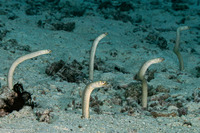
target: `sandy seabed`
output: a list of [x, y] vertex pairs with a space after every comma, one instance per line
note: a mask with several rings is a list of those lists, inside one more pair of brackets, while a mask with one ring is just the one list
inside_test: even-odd
[[[14, 84], [18, 82], [23, 84], [24, 90], [30, 93], [33, 101], [36, 104], [33, 109], [29, 106], [25, 106], [19, 111], [14, 110], [6, 116], [0, 117], [0, 132], [5, 133], [24, 133], [47, 132], [58, 133], [62, 132], [123, 133], [200, 133], [200, 127], [200, 23], [200, 4], [196, 1], [192, 1], [188, 2], [184, 0], [179, 2], [166, 0], [134, 1], [97, 1], [87, 0], [83, 1], [73, 0], [68, 1], [60, 0], [38, 0], [34, 1], [28, 0], [0, 0], [0, 56], [1, 58], [0, 69], [1, 94], [7, 83], [7, 74], [12, 62], [21, 56], [39, 50], [48, 49], [53, 50], [51, 54], [40, 56], [24, 62], [17, 67], [14, 74]], [[90, 104], [90, 119], [82, 119], [81, 98], [82, 92], [86, 85], [88, 77], [88, 68], [90, 49], [95, 38], [106, 31], [109, 34], [101, 40], [97, 48], [95, 62], [94, 80], [104, 80], [110, 83], [110, 87], [97, 89], [92, 92]], [[141, 104], [141, 86], [139, 81], [133, 80], [135, 76], [144, 62], [157, 57], [166, 58], [163, 62], [150, 66], [146, 75], [149, 87], [148, 106], [147, 110], [142, 109]], [[183, 57], [185, 69], [180, 72], [177, 56], [173, 53], [173, 49], [176, 38], [176, 29], [181, 26], [190, 26], [189, 30], [181, 31], [180, 46], [180, 51]], [[53, 64], [57, 63], [61, 60], [65, 63], [60, 70], [56, 71]], [[47, 70], [54, 73], [49, 74]]]

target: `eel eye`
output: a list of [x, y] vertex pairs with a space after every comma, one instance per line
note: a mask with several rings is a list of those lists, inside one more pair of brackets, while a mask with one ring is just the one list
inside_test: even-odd
[[102, 85], [107, 85], [107, 82], [106, 81], [102, 81]]

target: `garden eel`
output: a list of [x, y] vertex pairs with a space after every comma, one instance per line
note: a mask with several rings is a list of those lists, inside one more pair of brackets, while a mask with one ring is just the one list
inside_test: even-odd
[[147, 108], [147, 104], [148, 90], [147, 80], [145, 79], [145, 75], [146, 71], [150, 65], [164, 61], [164, 58], [154, 58], [156, 59], [152, 59], [144, 63], [140, 69], [139, 73], [137, 75], [137, 79], [141, 80], [142, 82], [142, 106], [144, 109]]
[[176, 42], [174, 46], [174, 49], [173, 50], [176, 55], [177, 55], [179, 62], [179, 67], [181, 71], [184, 69], [184, 65], [182, 56], [181, 55], [179, 50], [180, 38], [180, 31], [184, 30], [188, 30], [190, 28], [187, 26], [183, 26], [178, 28], [177, 29], [176, 38]]
[[97, 46], [100, 40], [104, 38], [104, 37], [108, 35], [107, 31], [106, 33], [104, 33], [100, 35], [95, 39], [91, 48], [90, 55], [89, 71], [89, 80], [93, 81], [93, 77], [94, 65], [94, 59]]
[[51, 50], [39, 50], [41, 51], [37, 51], [23, 56], [14, 61], [9, 70], [7, 79], [8, 85], [9, 88], [12, 89], [13, 89], [13, 76], [15, 68], [21, 63], [26, 60], [39, 56], [45, 54], [47, 54], [51, 53]]
[[89, 83], [85, 88], [83, 92], [82, 99], [82, 117], [80, 118], [89, 118], [89, 108], [90, 96], [92, 92], [94, 89], [107, 86], [109, 84], [105, 81], [97, 81], [95, 82]]

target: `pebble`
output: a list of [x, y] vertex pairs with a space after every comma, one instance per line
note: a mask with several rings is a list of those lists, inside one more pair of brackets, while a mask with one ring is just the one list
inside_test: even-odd
[[169, 112], [176, 110], [177, 112], [178, 108], [175, 106], [169, 106], [168, 109]]

